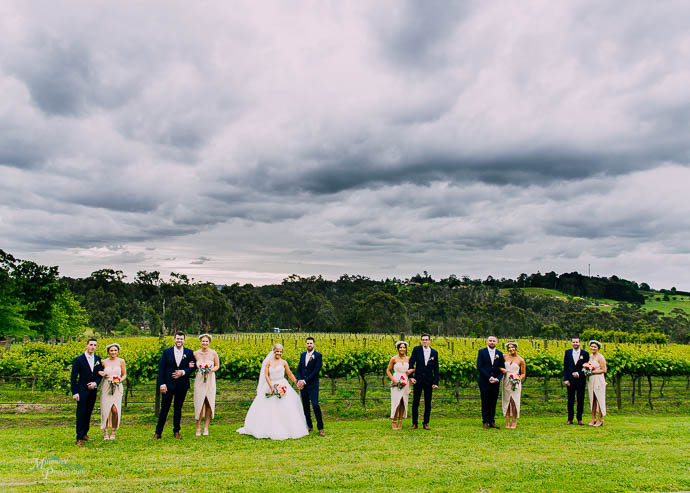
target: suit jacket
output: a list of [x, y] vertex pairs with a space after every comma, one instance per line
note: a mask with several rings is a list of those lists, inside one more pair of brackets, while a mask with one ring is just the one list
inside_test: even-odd
[[[189, 362], [195, 362], [193, 351], [189, 348], [183, 347], [183, 357], [178, 367], [176, 362], [174, 352], [174, 346], [164, 350], [159, 361], [158, 377], [157, 382], [159, 387], [165, 384], [168, 390], [175, 390], [177, 387], [189, 389], [189, 377], [193, 374], [196, 369], [196, 365], [189, 367]], [[185, 374], [178, 379], [174, 379], [172, 375], [175, 370], [183, 370]]]
[[413, 348], [409, 363], [409, 369], [415, 369], [414, 374], [412, 377], [416, 379], [418, 383], [425, 384], [438, 385], [439, 381], [439, 370], [438, 353], [435, 349], [431, 348], [430, 356], [428, 361], [425, 365], [423, 347], [420, 345]]
[[[572, 354], [574, 349], [567, 349], [564, 354], [563, 377], [564, 381], [568, 381], [572, 383], [577, 383], [584, 384], [585, 380], [585, 376], [583, 370], [583, 364], [589, 361], [589, 353], [583, 349], [580, 350], [580, 357], [577, 363], [574, 363]], [[572, 374], [576, 371], [579, 375], [579, 379], [575, 379]]]
[[322, 357], [321, 353], [314, 351], [307, 366], [305, 359], [306, 359], [307, 352], [301, 352], [300, 358], [297, 370], [297, 380], [304, 380], [306, 387], [316, 383], [317, 387], [319, 383], [319, 373], [322, 367]]
[[94, 381], [98, 386], [102, 378], [97, 372], [103, 370], [101, 359], [99, 356], [94, 354], [94, 369], [92, 370], [84, 353], [83, 353], [74, 359], [72, 364], [71, 379], [71, 389], [72, 395], [79, 394], [85, 394], [89, 392], [95, 392], [97, 389], [88, 389], [87, 384]]
[[491, 361], [489, 350], [486, 346], [485, 348], [478, 350], [477, 367], [479, 373], [478, 378], [478, 382], [481, 389], [491, 385], [489, 381], [490, 377], [496, 378], [499, 380], [503, 377], [503, 373], [499, 369], [504, 368], [505, 364], [503, 355], [501, 351], [497, 349], [495, 351], [495, 357], [493, 361]]

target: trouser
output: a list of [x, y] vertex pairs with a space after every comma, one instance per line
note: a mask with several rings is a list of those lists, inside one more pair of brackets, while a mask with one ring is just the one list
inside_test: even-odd
[[76, 417], [76, 440], [83, 440], [85, 436], [87, 436], [90, 426], [91, 417], [97, 397], [97, 393], [96, 389], [91, 391], [79, 393], [79, 401], [77, 402]]
[[188, 390], [186, 387], [179, 387], [174, 390], [168, 390], [166, 393], [162, 394], [161, 403], [161, 407], [155, 433], [161, 436], [166, 422], [170, 407], [174, 399], [173, 410], [173, 432], [176, 433], [180, 431], [181, 427], [181, 421], [182, 409]]
[[424, 393], [424, 411], [423, 424], [428, 424], [430, 420], [431, 407], [432, 391], [433, 391], [431, 383], [421, 383], [419, 382], [414, 385], [413, 393], [412, 416], [412, 425], [418, 425], [418, 413], [421, 395]]
[[324, 428], [321, 409], [318, 401], [319, 397], [319, 391], [318, 384], [314, 384], [309, 386], [305, 386], [300, 392], [300, 396], [308, 428], [313, 428], [313, 424], [311, 416], [310, 404], [313, 409], [317, 424], [317, 430], [323, 430]]
[[499, 393], [499, 386], [498, 382], [493, 384], [489, 384], [485, 386], [480, 386], [481, 405], [482, 415], [482, 422], [485, 424], [494, 424], [495, 420], [496, 406]]
[[574, 415], [574, 408], [575, 400], [577, 400], [577, 420], [582, 421], [584, 405], [585, 386], [584, 381], [580, 383], [579, 381], [571, 381], [569, 386], [567, 388], [568, 397], [567, 401], [568, 421], [573, 421]]

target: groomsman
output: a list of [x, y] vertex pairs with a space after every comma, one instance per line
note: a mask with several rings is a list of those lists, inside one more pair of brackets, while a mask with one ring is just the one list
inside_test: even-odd
[[185, 332], [177, 331], [174, 338], [174, 346], [164, 350], [159, 361], [158, 382], [162, 395], [160, 412], [153, 440], [161, 438], [171, 404], [174, 400], [173, 432], [175, 438], [180, 439], [181, 419], [182, 409], [186, 395], [189, 389], [189, 378], [195, 369], [195, 358], [192, 350], [184, 347]]
[[563, 374], [564, 382], [567, 387], [568, 397], [567, 403], [568, 417], [567, 425], [572, 425], [574, 416], [574, 404], [577, 397], [577, 419], [578, 425], [583, 425], [582, 418], [583, 413], [586, 379], [583, 370], [583, 364], [589, 361], [589, 353], [585, 350], [580, 348], [580, 340], [578, 336], [571, 339], [572, 348], [565, 351], [564, 357]]
[[423, 423], [423, 427], [426, 431], [430, 429], [429, 425], [431, 408], [431, 401], [433, 389], [438, 389], [439, 377], [439, 371], [438, 352], [430, 347], [430, 338], [429, 334], [423, 334], [421, 338], [421, 345], [415, 347], [412, 352], [409, 363], [409, 369], [414, 371], [414, 377], [410, 378], [410, 382], [414, 384], [413, 394], [412, 415], [412, 424], [411, 429], [417, 429], [420, 399], [423, 391], [425, 401]]
[[480, 388], [482, 419], [484, 428], [499, 428], [495, 423], [495, 416], [497, 400], [499, 392], [499, 384], [503, 374], [500, 370], [505, 365], [503, 355], [500, 350], [496, 349], [497, 339], [494, 335], [487, 338], [487, 347], [478, 351], [477, 363], [479, 388]]
[[322, 365], [322, 356], [320, 352], [315, 351], [315, 342], [313, 337], [307, 337], [305, 344], [306, 346], [306, 351], [301, 353], [297, 371], [297, 385], [300, 393], [303, 409], [309, 431], [313, 431], [313, 424], [311, 416], [310, 404], [314, 411], [314, 415], [317, 422], [317, 427], [320, 436], [325, 436], [324, 426], [319, 401], [319, 375]]
[[88, 433], [91, 417], [97, 396], [97, 388], [102, 378], [98, 373], [103, 369], [100, 356], [94, 354], [98, 343], [95, 338], [90, 338], [87, 342], [84, 353], [74, 359], [72, 364], [71, 379], [71, 390], [73, 399], [77, 402], [76, 417], [76, 446], [84, 446], [84, 441], [90, 441], [94, 439], [88, 437]]

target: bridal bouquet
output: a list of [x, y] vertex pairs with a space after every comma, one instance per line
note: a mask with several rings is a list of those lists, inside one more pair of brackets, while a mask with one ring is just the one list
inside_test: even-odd
[[592, 363], [588, 362], [583, 365], [583, 372], [586, 377], [588, 377], [594, 374], [595, 368]]
[[509, 382], [512, 391], [515, 391], [517, 387], [521, 382], [521, 377], [517, 374], [509, 374], [508, 376]]
[[118, 376], [113, 376], [111, 380], [110, 379], [109, 394], [113, 395], [115, 388], [120, 386], [121, 384], [121, 378]]
[[400, 389], [403, 389], [406, 385], [407, 387], [407, 380], [405, 376], [401, 375], [397, 383], [393, 382], [389, 383], [391, 387], [396, 387]]
[[202, 374], [204, 383], [208, 382], [207, 381], [207, 375], [211, 373], [212, 365], [209, 363], [203, 363], [199, 365], [198, 364], [198, 369]]
[[283, 384], [275, 384], [273, 387], [273, 392], [267, 393], [266, 392], [266, 397], [269, 398], [273, 396], [275, 396], [280, 399], [284, 396], [287, 391], [287, 386]]

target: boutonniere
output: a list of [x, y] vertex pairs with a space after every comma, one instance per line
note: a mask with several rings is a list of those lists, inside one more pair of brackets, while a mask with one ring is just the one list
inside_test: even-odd
[[183, 354], [182, 359], [184, 359], [188, 356], [186, 354]]
[[499, 359], [499, 355], [497, 354], [495, 354], [494, 359], [495, 360]]
[[312, 361], [316, 358], [312, 355], [309, 360], [310, 361]]
[[94, 367], [100, 365], [101, 363], [100, 359], [99, 361], [95, 361], [94, 366]]
[[582, 360], [584, 359], [583, 356], [580, 356], [579, 359]]
[[429, 361], [434, 360], [434, 357], [433, 356], [429, 358]]

